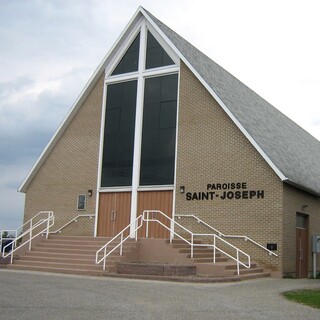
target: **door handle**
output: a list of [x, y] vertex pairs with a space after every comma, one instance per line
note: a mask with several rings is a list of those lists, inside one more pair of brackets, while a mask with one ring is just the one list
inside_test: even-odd
[[111, 213], [110, 219], [111, 221], [115, 221], [117, 216], [117, 211], [116, 210], [112, 210]]

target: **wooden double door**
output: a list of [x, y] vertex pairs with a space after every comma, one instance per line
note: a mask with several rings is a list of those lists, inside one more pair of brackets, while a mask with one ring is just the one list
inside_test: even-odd
[[[113, 237], [130, 224], [131, 210], [131, 192], [109, 192], [107, 193], [100, 193], [99, 200], [99, 208], [98, 217], [97, 236]], [[137, 207], [137, 212], [136, 216], [140, 215], [145, 210], [160, 210], [171, 218], [173, 209], [173, 191], [143, 191], [138, 192]], [[150, 222], [149, 227], [149, 237], [156, 238], [169, 238], [169, 231], [154, 222]], [[162, 217], [158, 214], [152, 216], [158, 219], [168, 227], [170, 228], [170, 222]], [[139, 237], [145, 237], [145, 224], [139, 232]], [[128, 231], [126, 235], [130, 234], [128, 229]]]

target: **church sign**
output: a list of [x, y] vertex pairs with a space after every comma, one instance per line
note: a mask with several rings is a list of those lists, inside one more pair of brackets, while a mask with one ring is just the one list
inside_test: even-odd
[[264, 190], [248, 189], [247, 182], [234, 182], [228, 183], [208, 183], [205, 191], [195, 192], [187, 192], [185, 196], [187, 201], [200, 200], [238, 200], [242, 199], [246, 200], [259, 199], [264, 199], [265, 194]]

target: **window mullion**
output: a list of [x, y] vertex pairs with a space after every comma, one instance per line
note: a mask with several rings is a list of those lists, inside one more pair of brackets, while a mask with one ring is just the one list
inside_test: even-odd
[[[132, 188], [131, 207], [131, 215], [130, 224], [135, 220], [137, 212], [137, 204], [138, 194], [137, 190], [139, 185], [140, 173], [141, 144], [142, 136], [143, 107], [143, 100], [144, 84], [143, 71], [145, 66], [146, 36], [146, 29], [145, 22], [142, 22], [140, 34], [139, 62], [138, 75], [137, 101], [136, 108], [135, 132], [133, 166]], [[130, 233], [134, 231], [134, 226], [132, 223]]]

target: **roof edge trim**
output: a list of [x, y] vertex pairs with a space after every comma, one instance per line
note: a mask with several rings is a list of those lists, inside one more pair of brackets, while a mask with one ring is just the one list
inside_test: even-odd
[[285, 183], [289, 185], [304, 191], [315, 196], [315, 197], [320, 198], [320, 193], [314, 191], [313, 189], [307, 188], [297, 183], [296, 183], [289, 179], [287, 179], [283, 181]]

